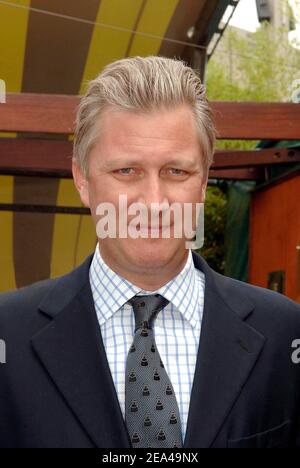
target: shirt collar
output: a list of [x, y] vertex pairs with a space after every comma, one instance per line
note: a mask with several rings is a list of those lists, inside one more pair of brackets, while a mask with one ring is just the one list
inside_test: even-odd
[[100, 253], [99, 245], [97, 244], [95, 252], [90, 269], [90, 282], [98, 318], [100, 326], [110, 319], [112, 315], [118, 311], [128, 301], [137, 294], [160, 294], [172, 303], [192, 326], [195, 327], [199, 319], [198, 309], [200, 290], [199, 283], [197, 280], [196, 273], [191, 250], [189, 249], [188, 259], [183, 269], [172, 279], [162, 287], [155, 291], [147, 291], [135, 285], [112, 270], [105, 262]]

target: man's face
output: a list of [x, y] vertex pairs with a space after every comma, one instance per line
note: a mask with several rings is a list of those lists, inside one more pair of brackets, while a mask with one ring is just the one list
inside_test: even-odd
[[[100, 124], [99, 139], [90, 152], [88, 166], [89, 176], [85, 179], [75, 163], [73, 163], [73, 172], [76, 185], [81, 187], [80, 193], [83, 203], [90, 208], [95, 225], [99, 220], [96, 210], [100, 203], [108, 202], [114, 205], [119, 217], [119, 195], [126, 195], [128, 208], [132, 203], [141, 202], [150, 210], [152, 203], [181, 203], [199, 203], [204, 202], [207, 181], [194, 117], [190, 108], [186, 104], [172, 110], [162, 110], [145, 114], [109, 109], [102, 114]], [[169, 263], [179, 251], [186, 253], [186, 238], [175, 238], [174, 233], [174, 217], [171, 213], [170, 237], [166, 239], [159, 232], [159, 238], [151, 238], [151, 232], [148, 233], [148, 238], [108, 238], [100, 240], [100, 251], [124, 268], [130, 268], [138, 272], [158, 270]], [[193, 229], [196, 229], [196, 216], [194, 210]], [[128, 223], [138, 215], [128, 215]], [[150, 217], [148, 227], [152, 226]], [[159, 223], [163, 221], [162, 215]]]

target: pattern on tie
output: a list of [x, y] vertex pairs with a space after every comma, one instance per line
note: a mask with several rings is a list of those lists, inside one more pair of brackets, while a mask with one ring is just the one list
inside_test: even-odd
[[133, 448], [165, 448], [182, 447], [182, 436], [179, 410], [174, 390], [158, 351], [154, 337], [153, 328], [153, 323], [158, 313], [170, 302], [158, 294], [153, 295], [136, 296], [129, 301], [133, 308], [135, 319], [135, 336], [127, 357], [126, 366], [125, 405], [125, 421]]

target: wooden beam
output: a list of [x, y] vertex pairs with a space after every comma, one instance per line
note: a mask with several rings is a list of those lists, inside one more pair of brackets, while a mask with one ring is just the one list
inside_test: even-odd
[[244, 169], [239, 169], [217, 170], [213, 170], [213, 169], [209, 171], [209, 179], [235, 180], [250, 180], [263, 182], [265, 180], [264, 175], [264, 168], [246, 168]]
[[[300, 105], [287, 103], [215, 102], [210, 102], [214, 115], [219, 139], [249, 139], [259, 140], [263, 139], [280, 140], [300, 140]], [[0, 131], [13, 132], [69, 134], [73, 133], [76, 111], [80, 99], [79, 96], [53, 95], [30, 94], [22, 93], [20, 94], [7, 94], [5, 104], [0, 104]]]
[[61, 134], [70, 134], [74, 132], [75, 113], [76, 107], [79, 103], [79, 97], [75, 96], [59, 95], [29, 94], [24, 93], [18, 94], [11, 93], [6, 95], [6, 103], [0, 105], [0, 131], [11, 132], [46, 133]]
[[[72, 142], [66, 141], [33, 139], [25, 138], [4, 138], [0, 140], [0, 174], [56, 177], [71, 178]], [[215, 161], [211, 169], [210, 174], [210, 178], [226, 179], [231, 178], [251, 180], [261, 179], [262, 172], [254, 169], [263, 169], [264, 166], [281, 163], [295, 163], [300, 161], [300, 150], [292, 149], [284, 149], [275, 148], [271, 149], [248, 151], [217, 151], [214, 158]]]
[[225, 102], [212, 102], [211, 106], [213, 110], [219, 139], [264, 140], [300, 140], [300, 105], [289, 103], [277, 103]]
[[21, 175], [35, 175], [51, 177], [72, 177], [71, 169], [72, 149], [72, 143], [68, 141], [45, 140], [21, 138], [4, 138], [0, 140], [0, 174]]
[[13, 212], [32, 213], [55, 214], [81, 215], [90, 215], [91, 213], [89, 208], [81, 207], [76, 207], [47, 205], [31, 204], [25, 204], [17, 203], [19, 204], [11, 203], [7, 204], [3, 203], [0, 203], [0, 212], [3, 211]]
[[295, 163], [300, 162], [300, 149], [274, 148], [262, 149], [250, 151], [233, 151], [229, 150], [216, 152], [214, 158], [214, 162], [211, 168], [217, 170], [222, 169], [241, 168], [245, 167], [264, 166], [279, 164]]
[[[0, 139], [0, 174], [38, 176], [57, 177], [72, 178], [71, 168], [72, 148], [72, 143], [67, 141], [40, 140], [34, 139]], [[261, 172], [250, 168], [239, 169], [221, 170], [219, 169], [210, 171], [210, 178], [226, 179], [255, 180], [261, 178]]]

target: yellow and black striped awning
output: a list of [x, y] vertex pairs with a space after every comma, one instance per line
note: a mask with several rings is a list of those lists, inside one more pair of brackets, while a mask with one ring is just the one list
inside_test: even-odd
[[[106, 64], [120, 58], [138, 55], [160, 55], [185, 58], [189, 56], [194, 42], [199, 43], [201, 36], [205, 45], [208, 39], [207, 32], [216, 7], [222, 5], [224, 11], [229, 2], [214, 0], [9, 0], [0, 0], [0, 78], [6, 82], [6, 91], [16, 93], [83, 94], [87, 81], [96, 76]], [[26, 285], [41, 279], [57, 276], [73, 269], [96, 247], [96, 236], [90, 217], [78, 214], [24, 212], [20, 211], [0, 211], [0, 292]], [[82, 207], [71, 180], [54, 178], [11, 176], [0, 175], [0, 203], [23, 204], [37, 204], [50, 206]], [[188, 37], [187, 31], [194, 31], [198, 32], [195, 37]]]
[[84, 91], [86, 81], [95, 77], [105, 65], [119, 58], [138, 55], [147, 55], [182, 56], [188, 44], [194, 45], [195, 39], [188, 40], [187, 32], [197, 24], [198, 37], [204, 36], [209, 24], [201, 19], [209, 20], [217, 3], [224, 3], [213, 0], [6, 0], [0, 0], [0, 54], [1, 78], [5, 80], [8, 92], [23, 92], [69, 94], [80, 94]]

